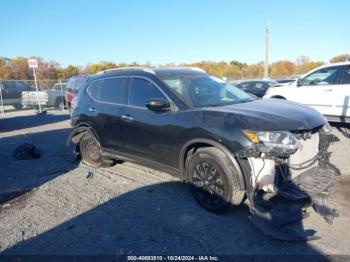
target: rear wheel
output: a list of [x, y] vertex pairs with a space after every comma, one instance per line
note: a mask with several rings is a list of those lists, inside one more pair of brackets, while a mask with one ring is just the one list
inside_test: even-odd
[[102, 156], [102, 150], [100, 146], [93, 135], [89, 133], [88, 133], [82, 137], [79, 144], [80, 153], [82, 158], [83, 162], [90, 166], [95, 167], [109, 167], [115, 165], [115, 161], [107, 162], [103, 161]]
[[219, 213], [225, 211], [232, 205], [237, 205], [241, 203], [245, 194], [240, 190], [239, 185], [238, 174], [230, 159], [220, 150], [214, 147], [206, 147], [204, 148], [200, 148], [191, 156], [187, 163], [186, 170], [189, 184], [191, 192], [200, 205], [211, 212]]

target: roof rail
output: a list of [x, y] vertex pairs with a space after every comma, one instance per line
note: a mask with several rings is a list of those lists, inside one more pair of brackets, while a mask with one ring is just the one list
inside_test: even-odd
[[180, 66], [168, 67], [164, 66], [166, 67], [161, 67], [158, 69], [165, 69], [163, 70], [170, 69], [185, 69], [192, 70], [200, 72], [207, 73], [205, 70], [197, 67], [192, 67]]
[[142, 67], [121, 67], [119, 68], [114, 68], [101, 71], [100, 71], [95, 74], [102, 74], [110, 72], [119, 71], [135, 70], [147, 72], [154, 74], [156, 73], [150, 68]]

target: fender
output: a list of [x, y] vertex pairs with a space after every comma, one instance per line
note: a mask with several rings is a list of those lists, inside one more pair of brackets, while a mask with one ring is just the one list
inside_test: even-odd
[[66, 143], [67, 147], [71, 142], [75, 144], [78, 144], [80, 140], [85, 134], [89, 132], [94, 136], [96, 140], [100, 147], [100, 141], [97, 135], [93, 129], [92, 127], [87, 124], [83, 123], [85, 124], [81, 124], [75, 128], [69, 136]]
[[239, 164], [233, 155], [226, 147], [219, 143], [213, 140], [203, 138], [203, 139], [198, 138], [200, 139], [194, 139], [189, 141], [181, 148], [180, 152], [179, 161], [179, 165], [180, 169], [183, 174], [185, 173], [185, 165], [184, 161], [186, 152], [189, 147], [194, 144], [203, 143], [210, 145], [219, 149], [224, 152], [227, 157], [229, 158], [236, 169], [238, 173], [239, 182], [240, 186], [240, 189], [245, 191], [245, 184], [243, 174]]

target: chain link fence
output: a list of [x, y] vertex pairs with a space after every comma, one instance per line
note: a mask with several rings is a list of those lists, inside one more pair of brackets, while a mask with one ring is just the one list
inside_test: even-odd
[[22, 110], [30, 108], [35, 109], [39, 107], [39, 103], [42, 108], [49, 109], [56, 109], [63, 110], [66, 106], [65, 98], [66, 84], [67, 80], [55, 79], [57, 80], [38, 80], [37, 83], [38, 89], [38, 93], [36, 90], [35, 80], [0, 80], [0, 110], [2, 114], [4, 114], [9, 111]]

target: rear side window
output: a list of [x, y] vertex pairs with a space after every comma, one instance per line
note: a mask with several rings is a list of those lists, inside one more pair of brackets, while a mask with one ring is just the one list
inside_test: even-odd
[[344, 84], [350, 84], [350, 66], [346, 66], [344, 70], [341, 83]]
[[254, 88], [255, 87], [256, 89], [260, 89], [265, 87], [263, 82], [255, 82]]
[[10, 90], [14, 90], [15, 88], [15, 86], [14, 81], [3, 81], [2, 84], [4, 89]]
[[162, 99], [166, 99], [162, 93], [161, 93], [157, 87], [150, 82], [144, 79], [138, 78], [133, 78], [130, 86], [129, 101], [129, 105], [140, 107], [146, 107], [146, 102], [147, 102], [152, 99], [158, 98]]
[[109, 78], [102, 80], [103, 82], [99, 88], [98, 100], [104, 102], [119, 104], [123, 104], [123, 102], [125, 94], [127, 82], [127, 78], [123, 77], [118, 77], [120, 78]]
[[29, 87], [22, 82], [20, 81], [16, 81], [15, 84], [18, 90], [23, 91], [28, 91], [29, 89]]
[[237, 85], [238, 87], [244, 90], [246, 90], [250, 88], [250, 84], [252, 83], [249, 82], [245, 82], [247, 83], [242, 83]]

